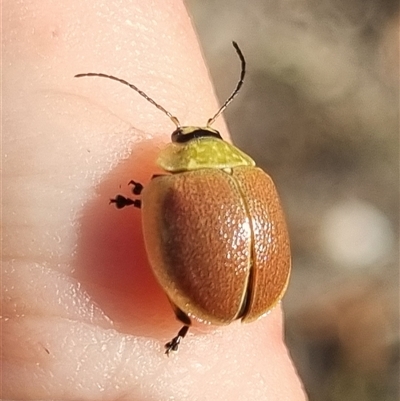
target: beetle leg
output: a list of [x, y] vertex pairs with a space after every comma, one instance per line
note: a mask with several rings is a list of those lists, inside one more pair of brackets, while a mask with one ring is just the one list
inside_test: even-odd
[[129, 185], [133, 185], [132, 189], [132, 193], [135, 195], [140, 195], [143, 189], [143, 185], [140, 183], [136, 182], [132, 180], [127, 184]]
[[180, 343], [181, 341], [186, 335], [189, 329], [189, 325], [186, 325], [181, 328], [176, 336], [169, 342], [164, 345], [166, 349], [165, 353], [168, 357], [171, 351], [177, 351]]
[[[140, 183], [133, 180], [132, 180], [127, 184], [129, 185], [133, 185], [132, 189], [132, 193], [135, 195], [140, 195], [143, 190], [144, 186]], [[165, 175], [163, 174], [155, 174], [150, 178], [152, 179]]]
[[[134, 207], [141, 208], [141, 200], [127, 198], [121, 195], [117, 195], [114, 199], [110, 199], [110, 204], [114, 202], [116, 206], [119, 210], [120, 209], [124, 207], [133, 205]], [[139, 183], [132, 180], [127, 184], [129, 185], [133, 185], [132, 192], [135, 195], [140, 195], [143, 189], [143, 184]]]
[[191, 324], [191, 320], [189, 316], [179, 308], [170, 300], [171, 305], [178, 320], [185, 324], [184, 325], [173, 339], [166, 344], [165, 343], [165, 347], [166, 349], [165, 354], [170, 355], [168, 354], [172, 351], [177, 351], [180, 343], [181, 341], [186, 335], [189, 329]]
[[127, 206], [133, 205], [134, 207], [141, 208], [141, 200], [135, 199], [136, 200], [128, 198], [127, 198], [121, 195], [117, 195], [114, 199], [110, 199], [110, 202], [108, 203], [115, 203], [116, 207], [119, 209], [120, 209]]

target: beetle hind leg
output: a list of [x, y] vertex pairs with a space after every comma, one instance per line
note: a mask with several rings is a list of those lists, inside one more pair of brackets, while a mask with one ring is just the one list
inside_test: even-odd
[[165, 349], [166, 349], [165, 353], [168, 357], [171, 351], [177, 351], [181, 342], [188, 332], [191, 325], [191, 320], [189, 316], [179, 308], [170, 301], [177, 319], [185, 325], [180, 329], [178, 333], [172, 340], [165, 344]]
[[189, 329], [189, 325], [184, 325], [179, 331], [177, 335], [172, 340], [165, 344], [165, 349], [166, 349], [165, 353], [168, 357], [170, 353], [172, 351], [177, 351], [182, 340], [186, 335]]

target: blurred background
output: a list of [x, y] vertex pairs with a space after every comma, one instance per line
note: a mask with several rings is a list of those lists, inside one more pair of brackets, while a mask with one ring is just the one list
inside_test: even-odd
[[311, 401], [399, 401], [399, 53], [399, 2], [392, 0], [234, 0], [186, 0], [200, 38], [218, 96], [222, 103], [231, 92], [239, 75], [239, 62], [231, 44], [232, 39], [240, 44], [248, 63], [248, 72], [242, 92], [224, 114], [235, 144], [248, 153], [275, 179], [287, 215], [293, 251], [293, 277], [284, 301], [287, 343]]

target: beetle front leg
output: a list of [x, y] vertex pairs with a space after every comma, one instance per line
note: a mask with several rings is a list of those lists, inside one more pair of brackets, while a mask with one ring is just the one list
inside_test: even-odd
[[127, 206], [131, 206], [131, 205], [138, 208], [141, 208], [141, 200], [137, 199], [135, 199], [127, 198], [121, 195], [117, 195], [114, 199], [110, 199], [110, 204], [115, 203], [117, 209], [121, 209]]
[[143, 189], [144, 188], [142, 184], [132, 180], [127, 184], [129, 185], [133, 185], [132, 189], [132, 193], [135, 195], [140, 195]]
[[[137, 199], [133, 199], [125, 197], [122, 195], [117, 195], [114, 199], [110, 199], [110, 204], [114, 202], [116, 206], [119, 210], [127, 206], [135, 206], [133, 207], [141, 208], [141, 200]], [[132, 180], [127, 184], [129, 185], [133, 185], [132, 192], [135, 195], [140, 195], [143, 189], [143, 184], [139, 183]]]

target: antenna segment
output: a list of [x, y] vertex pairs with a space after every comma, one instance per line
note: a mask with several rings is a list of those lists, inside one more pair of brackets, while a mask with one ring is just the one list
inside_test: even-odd
[[[176, 125], [177, 129], [181, 128], [181, 125], [177, 117], [174, 116], [162, 106], [156, 102], [144, 92], [134, 85], [123, 79], [118, 78], [114, 76], [101, 73], [83, 73], [75, 75], [75, 78], [86, 77], [101, 77], [110, 79], [121, 83], [129, 87], [135, 91], [158, 109], [168, 116], [172, 122]], [[234, 40], [232, 43], [238, 55], [241, 62], [241, 72], [240, 77], [235, 89], [229, 97], [217, 112], [214, 116], [207, 121], [207, 127], [210, 127], [228, 106], [236, 96], [243, 84], [246, 70], [246, 62], [244, 57], [237, 43]]]

